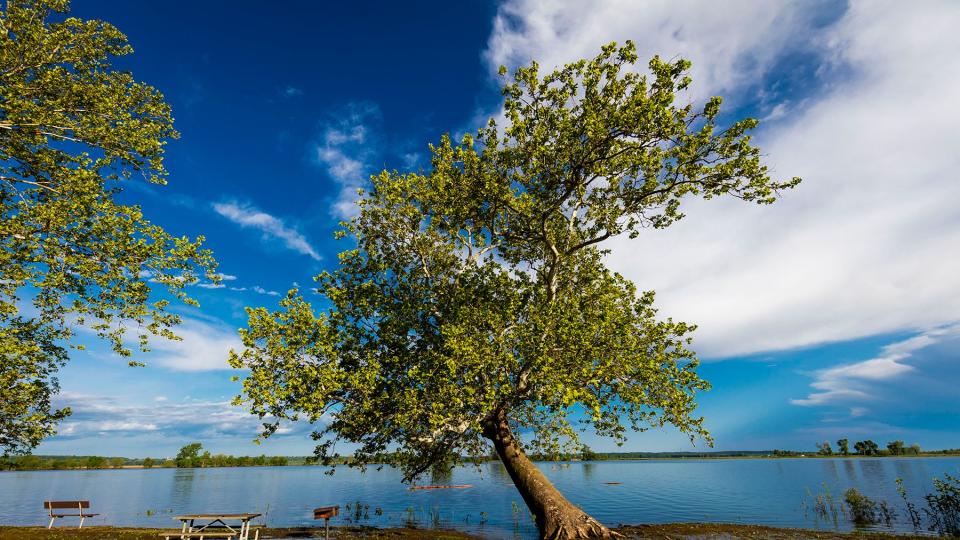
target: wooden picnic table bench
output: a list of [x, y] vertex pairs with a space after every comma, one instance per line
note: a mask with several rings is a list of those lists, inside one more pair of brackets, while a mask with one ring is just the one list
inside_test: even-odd
[[[159, 533], [159, 537], [163, 537], [167, 540], [179, 540], [196, 539], [201, 540], [206, 539], [231, 538], [235, 537], [239, 538], [240, 533], [239, 530], [230, 530], [226, 528], [218, 526], [213, 526], [197, 531], [191, 532], [175, 531], [171, 531]], [[253, 532], [253, 540], [259, 540], [260, 534], [260, 530], [265, 529], [265, 525], [249, 525], [246, 530], [248, 537], [251, 531]]]
[[[66, 517], [80, 517], [80, 522], [78, 528], [82, 528], [83, 523], [86, 517], [91, 517], [98, 516], [98, 513], [88, 513], [83, 510], [90, 508], [90, 501], [44, 501], [44, 508], [48, 510], [50, 521], [48, 525], [48, 529], [52, 527], [56, 519]], [[68, 513], [64, 511], [56, 512], [54, 510], [76, 510], [78, 513]]]
[[[253, 540], [259, 540], [260, 530], [264, 526], [254, 526], [250, 521], [262, 514], [255, 513], [224, 514], [194, 514], [179, 516], [173, 518], [181, 521], [181, 529], [177, 531], [167, 531], [159, 533], [159, 536], [169, 540], [207, 539], [232, 538], [239, 540], [250, 540], [250, 533], [254, 531]], [[229, 522], [233, 522], [232, 526]]]
[[228, 539], [239, 535], [237, 532], [226, 531], [222, 532], [207, 530], [208, 531], [192, 532], [187, 532], [175, 531], [160, 533], [159, 536], [163, 537], [167, 540], [186, 539], [193, 539], [195, 538], [201, 540], [205, 539], [226, 538]]

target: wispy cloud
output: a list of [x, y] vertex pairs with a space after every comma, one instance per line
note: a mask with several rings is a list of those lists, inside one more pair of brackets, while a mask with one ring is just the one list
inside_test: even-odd
[[285, 86], [280, 92], [280, 96], [287, 99], [292, 98], [298, 97], [304, 95], [304, 91], [300, 88], [292, 86]]
[[366, 161], [376, 152], [376, 142], [371, 135], [371, 123], [379, 122], [380, 110], [374, 103], [355, 103], [349, 105], [337, 117], [326, 124], [322, 131], [321, 138], [315, 149], [316, 160], [333, 180], [339, 184], [340, 190], [332, 206], [333, 213], [340, 217], [351, 217], [356, 214], [357, 190], [366, 184], [370, 167]]
[[218, 321], [207, 321], [191, 318], [184, 318], [183, 322], [172, 330], [182, 339], [177, 341], [154, 337], [150, 342], [151, 352], [143, 354], [139, 359], [149, 364], [175, 371], [206, 371], [231, 369], [226, 362], [230, 349], [238, 349], [242, 347], [236, 329]]
[[[200, 439], [214, 439], [222, 437], [238, 437], [253, 438], [257, 436], [261, 421], [244, 408], [233, 406], [227, 401], [205, 400], [174, 403], [167, 401], [156, 401], [148, 405], [125, 404], [110, 396], [63, 392], [57, 399], [58, 406], [70, 406], [73, 412], [70, 418], [61, 424], [57, 439], [71, 439], [103, 435], [135, 435], [141, 433], [158, 433], [166, 437], [192, 437]], [[287, 430], [297, 428], [288, 426]]]
[[[195, 286], [202, 288], [209, 289], [220, 289], [228, 287], [222, 282], [234, 281], [238, 278], [233, 275], [225, 274], [221, 273], [216, 275], [220, 281], [219, 283], [207, 282], [201, 282], [195, 283]], [[230, 287], [231, 291], [236, 289], [234, 287]]]
[[274, 239], [279, 240], [288, 248], [317, 260], [322, 259], [318, 253], [307, 240], [305, 236], [279, 218], [262, 211], [250, 205], [233, 202], [222, 202], [211, 205], [217, 213], [242, 227], [254, 229], [260, 231], [267, 240]]
[[[818, 391], [810, 393], [806, 398], [790, 400], [793, 405], [814, 406], [841, 403], [855, 403], [875, 398], [874, 394], [870, 390], [870, 383], [894, 379], [913, 371], [915, 367], [907, 363], [916, 352], [939, 343], [944, 340], [960, 336], [960, 325], [953, 325], [934, 329], [906, 340], [894, 343], [884, 347], [880, 355], [874, 358], [859, 362], [841, 365], [815, 372], [815, 381], [810, 386]], [[862, 416], [868, 411], [860, 406], [855, 406], [850, 409], [851, 416], [856, 417]]]
[[271, 290], [267, 290], [259, 286], [255, 286], [251, 288], [255, 293], [271, 296], [279, 296], [280, 294], [279, 292]]
[[[491, 71], [499, 64], [516, 65], [536, 59], [544, 69], [596, 53], [601, 44], [614, 40], [636, 39], [640, 56], [685, 57], [693, 61], [693, 92], [682, 99], [697, 101], [708, 95], [723, 94], [732, 108], [757, 109], [751, 114], [772, 119], [755, 137], [776, 177], [802, 176], [805, 182], [771, 207], [758, 207], [733, 201], [689, 201], [686, 219], [663, 231], [645, 231], [637, 240], [612, 240], [611, 266], [646, 289], [656, 289], [662, 314], [699, 324], [694, 346], [707, 357], [720, 358], [853, 339], [876, 334], [932, 327], [951, 322], [960, 311], [960, 257], [952, 256], [960, 242], [960, 185], [957, 181], [956, 125], [960, 122], [960, 71], [942, 68], [956, 63], [954, 51], [960, 50], [960, 2], [885, 3], [882, 10], [870, 2], [820, 3], [734, 1], [708, 4], [693, 1], [599, 2], [510, 0], [501, 3], [486, 53]], [[804, 84], [792, 84], [797, 73], [804, 73]]]

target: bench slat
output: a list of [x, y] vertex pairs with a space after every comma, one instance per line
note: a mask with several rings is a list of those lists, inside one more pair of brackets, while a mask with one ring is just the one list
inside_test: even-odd
[[47, 509], [72, 508], [90, 508], [90, 501], [44, 501], [44, 508]]

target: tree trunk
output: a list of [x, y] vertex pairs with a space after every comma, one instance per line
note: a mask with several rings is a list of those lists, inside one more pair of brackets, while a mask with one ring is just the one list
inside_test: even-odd
[[495, 419], [488, 422], [483, 434], [493, 442], [499, 457], [535, 519], [542, 540], [558, 540], [621, 537], [618, 533], [613, 532], [567, 500], [524, 453], [511, 431], [505, 415], [501, 414]]

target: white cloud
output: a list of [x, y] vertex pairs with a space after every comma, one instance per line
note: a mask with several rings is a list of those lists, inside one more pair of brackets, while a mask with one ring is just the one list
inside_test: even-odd
[[165, 437], [191, 437], [204, 440], [228, 436], [257, 437], [261, 421], [244, 408], [231, 405], [228, 401], [199, 400], [185, 400], [180, 403], [161, 402], [144, 405], [123, 403], [113, 396], [64, 392], [57, 397], [57, 406], [71, 406], [73, 414], [61, 424], [57, 438], [79, 438], [104, 434], [115, 436], [122, 433], [129, 435], [158, 432]]
[[792, 28], [805, 24], [810, 6], [799, 2], [767, 2], [748, 0], [705, 2], [693, 0], [651, 0], [640, 2], [629, 0], [611, 0], [594, 2], [533, 0], [512, 0], [500, 5], [486, 53], [491, 74], [501, 65], [515, 67], [535, 60], [546, 70], [580, 58], [596, 56], [601, 45], [614, 41], [634, 40], [642, 60], [657, 54], [666, 59], [681, 57], [694, 61], [695, 96], [704, 97], [720, 91], [735, 89], [756, 82], [790, 41]]
[[[226, 274], [220, 273], [215, 275], [220, 279], [220, 283], [204, 282], [200, 282], [196, 283], [196, 286], [207, 289], [219, 289], [224, 288], [227, 286], [222, 282], [233, 281], [237, 279], [237, 276]], [[235, 288], [231, 287], [231, 290], [236, 290]]]
[[[956, 181], [960, 152], [956, 151], [956, 126], [960, 121], [960, 70], [951, 69], [960, 46], [960, 2], [855, 2], [833, 23], [813, 22], [816, 12], [803, 2], [571, 2], [511, 1], [503, 5], [487, 50], [492, 69], [498, 63], [517, 64], [535, 57], [545, 68], [596, 53], [600, 43], [634, 38], [641, 56], [686, 57], [694, 61], [693, 99], [716, 93], [751, 98], [760, 115], [777, 118], [756, 137], [778, 177], [802, 176], [805, 182], [772, 207], [758, 207], [734, 201], [691, 202], [685, 209], [689, 217], [665, 231], [645, 231], [638, 240], [614, 240], [610, 264], [644, 289], [656, 289], [663, 314], [699, 324], [695, 346], [706, 356], [714, 358], [810, 345], [896, 331], [934, 327], [955, 320], [960, 310], [960, 257], [954, 255], [960, 242], [960, 183]], [[824, 74], [801, 104], [768, 103], [769, 93], [754, 88], [760, 84], [784, 85], [795, 70], [791, 60], [798, 51], [819, 62], [818, 73]]]
[[305, 93], [302, 89], [292, 86], [287, 86], [280, 91], [281, 97], [288, 98], [300, 97]]
[[267, 290], [259, 286], [255, 286], [251, 288], [255, 293], [271, 296], [279, 296], [280, 294], [279, 292], [271, 290]]
[[156, 365], [176, 371], [202, 371], [231, 369], [227, 363], [229, 350], [243, 348], [236, 329], [219, 322], [211, 322], [185, 318], [182, 323], [173, 329], [174, 333], [182, 338], [179, 342], [161, 338], [153, 338], [150, 342], [151, 352], [143, 355], [142, 359], [150, 365]]
[[850, 410], [850, 416], [853, 417], [859, 417], [865, 415], [868, 411], [866, 408], [862, 407], [852, 407]]
[[[943, 340], [960, 336], [960, 325], [952, 325], [931, 330], [921, 335], [886, 346], [878, 357], [860, 362], [833, 367], [816, 372], [814, 381], [810, 386], [818, 391], [809, 394], [806, 398], [790, 400], [793, 405], [810, 406], [825, 405], [838, 402], [859, 401], [873, 398], [872, 383], [894, 379], [915, 370], [915, 367], [905, 362], [910, 360], [916, 352], [936, 344]], [[851, 416], [856, 417], [864, 415], [867, 411], [864, 407], [853, 407], [850, 411]]]
[[358, 189], [366, 185], [370, 166], [365, 162], [373, 153], [369, 123], [379, 119], [379, 109], [375, 105], [367, 103], [355, 103], [347, 106], [340, 116], [324, 127], [321, 139], [315, 148], [317, 162], [323, 166], [329, 176], [340, 185], [340, 190], [332, 206], [333, 215], [343, 218], [353, 217], [357, 212], [356, 202]]
[[288, 225], [281, 219], [266, 213], [252, 206], [231, 202], [221, 202], [212, 205], [216, 212], [242, 227], [252, 228], [261, 231], [266, 239], [278, 239], [288, 248], [317, 260], [321, 258], [319, 254], [302, 234], [292, 227]]

